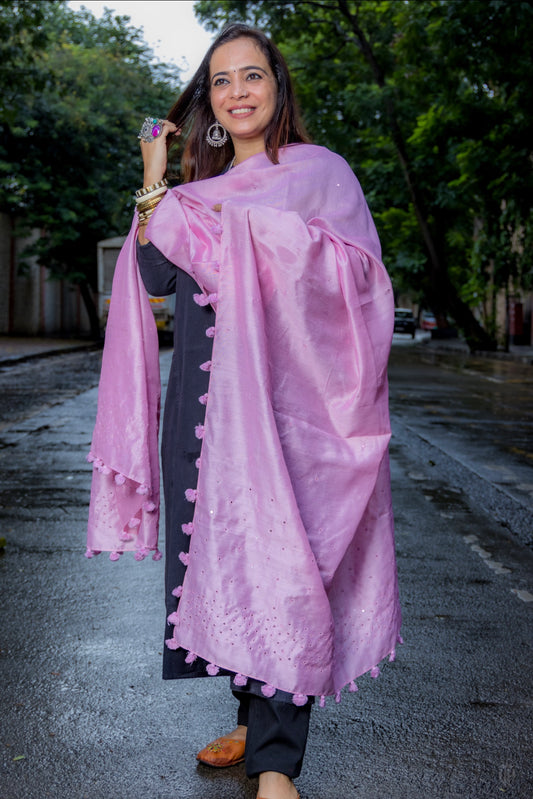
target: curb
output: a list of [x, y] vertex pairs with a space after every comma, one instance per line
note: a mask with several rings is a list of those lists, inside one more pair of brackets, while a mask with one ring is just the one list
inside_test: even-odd
[[103, 343], [91, 342], [90, 343], [78, 345], [61, 347], [54, 349], [50, 349], [18, 355], [4, 356], [0, 355], [0, 367], [14, 365], [25, 362], [38, 359], [47, 358], [52, 356], [85, 351], [94, 351], [103, 348]]
[[464, 346], [446, 346], [446, 344], [439, 342], [430, 341], [417, 343], [413, 346], [421, 352], [433, 352], [438, 354], [455, 355], [470, 358], [481, 358], [489, 360], [502, 361], [509, 361], [523, 364], [533, 366], [533, 349], [527, 348], [528, 352], [481, 351], [483, 350], [470, 351], [465, 343]]

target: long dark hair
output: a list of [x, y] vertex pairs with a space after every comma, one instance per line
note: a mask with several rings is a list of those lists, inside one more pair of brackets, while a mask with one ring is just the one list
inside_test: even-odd
[[[278, 48], [260, 31], [241, 23], [232, 23], [224, 29], [209, 48], [193, 78], [166, 117], [180, 128], [187, 139], [181, 162], [181, 181], [188, 182], [219, 175], [235, 153], [230, 137], [225, 145], [219, 148], [210, 147], [205, 140], [207, 130], [215, 121], [210, 102], [210, 61], [215, 50], [226, 43], [245, 37], [253, 40], [266, 57], [277, 84], [277, 102], [273, 117], [265, 131], [265, 150], [273, 164], [279, 163], [278, 149], [287, 144], [310, 141], [300, 118], [287, 65]], [[169, 147], [177, 140], [170, 138]]]

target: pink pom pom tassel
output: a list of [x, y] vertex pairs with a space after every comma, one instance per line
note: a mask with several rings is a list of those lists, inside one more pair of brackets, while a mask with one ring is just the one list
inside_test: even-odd
[[261, 686], [261, 692], [265, 697], [270, 698], [274, 696], [276, 692], [276, 688], [274, 686], [267, 684]]
[[307, 703], [308, 699], [308, 697], [309, 696], [298, 693], [297, 693], [293, 695], [292, 700], [293, 704], [297, 706], [303, 706]]
[[234, 684], [241, 687], [246, 686], [248, 679], [246, 676], [240, 673], [237, 673], [234, 678], [233, 680]]
[[205, 428], [205, 426], [201, 424], [197, 424], [195, 427], [195, 434], [196, 438], [200, 440], [204, 438]]
[[206, 668], [207, 673], [211, 676], [215, 676], [219, 673], [220, 669], [219, 668], [216, 664], [210, 663], [209, 663]]

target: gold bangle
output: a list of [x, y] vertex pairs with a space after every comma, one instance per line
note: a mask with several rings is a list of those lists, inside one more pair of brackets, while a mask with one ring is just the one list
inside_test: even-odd
[[157, 198], [151, 201], [146, 201], [141, 204], [138, 204], [137, 207], [138, 211], [141, 213], [146, 211], [155, 209], [159, 203], [161, 198]]
[[140, 198], [147, 194], [160, 188], [168, 186], [168, 181], [165, 177], [162, 180], [150, 185], [151, 186], [143, 187], [135, 192], [136, 197]]

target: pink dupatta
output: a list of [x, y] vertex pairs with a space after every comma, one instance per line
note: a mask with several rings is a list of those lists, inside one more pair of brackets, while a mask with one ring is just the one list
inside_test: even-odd
[[[202, 290], [195, 301], [212, 303], [217, 311], [212, 363], [197, 366], [211, 371], [197, 486], [187, 487], [188, 497], [196, 503], [185, 582], [175, 590], [181, 602], [171, 620], [175, 631], [167, 646], [187, 648], [190, 658], [203, 657], [213, 675], [220, 668], [263, 681], [270, 696], [277, 688], [294, 693], [297, 702], [310, 695], [336, 694], [366, 670], [377, 676], [377, 664], [386, 654], [393, 658], [400, 625], [387, 449], [390, 436], [386, 369], [393, 324], [393, 296], [372, 220], [357, 180], [343, 159], [319, 146], [295, 145], [283, 148], [278, 166], [262, 155], [252, 157], [223, 176], [183, 186], [168, 192], [151, 219], [146, 236], [175, 264], [192, 275]], [[158, 494], [157, 447], [158, 384], [155, 327], [135, 268], [133, 228], [117, 266], [92, 454], [95, 461], [88, 550], [135, 551], [138, 558], [157, 547], [155, 532]]]

